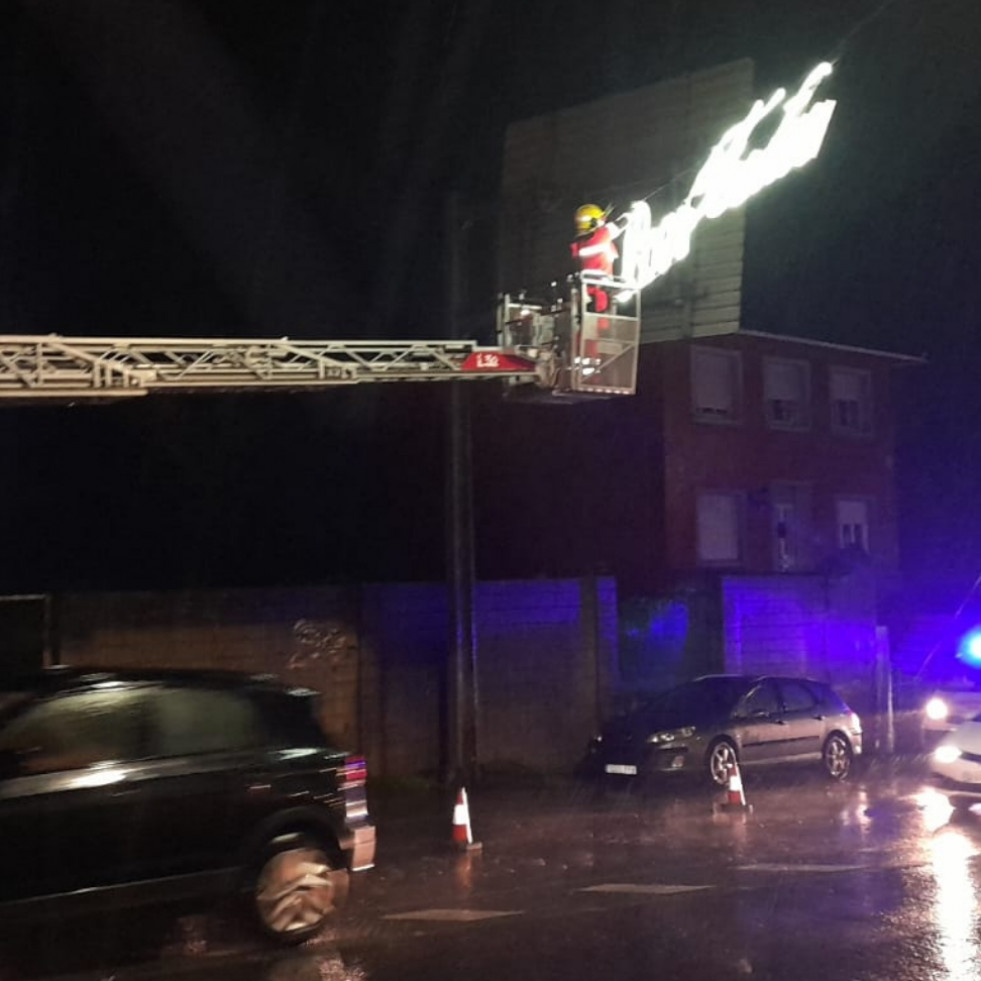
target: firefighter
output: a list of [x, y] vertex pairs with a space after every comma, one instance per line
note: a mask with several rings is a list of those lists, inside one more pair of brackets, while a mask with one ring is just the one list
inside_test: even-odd
[[[576, 237], [571, 246], [572, 256], [579, 261], [580, 272], [598, 277], [612, 278], [614, 274], [614, 264], [618, 257], [618, 251], [614, 243], [625, 227], [616, 222], [607, 222], [607, 211], [594, 204], [584, 204], [578, 208], [575, 214]], [[610, 295], [604, 287], [596, 283], [587, 282], [586, 291], [589, 298], [589, 311], [598, 314], [605, 314], [611, 307]], [[587, 359], [592, 360], [598, 356], [596, 340], [588, 340], [582, 353]], [[610, 321], [602, 316], [597, 322], [597, 330], [603, 334], [610, 328]]]
[[607, 223], [606, 212], [595, 204], [583, 204], [575, 213], [576, 238], [571, 247], [573, 257], [579, 261], [581, 272], [588, 272], [609, 277], [614, 275], [614, 263], [619, 256], [614, 241], [622, 232], [622, 228], [616, 223]]

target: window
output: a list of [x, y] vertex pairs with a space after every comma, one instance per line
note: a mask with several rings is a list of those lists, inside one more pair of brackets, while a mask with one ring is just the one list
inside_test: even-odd
[[863, 499], [839, 498], [836, 503], [838, 535], [838, 546], [843, 549], [857, 548], [865, 552], [870, 551], [869, 526], [869, 503]]
[[99, 763], [117, 762], [139, 758], [142, 754], [139, 706], [140, 696], [135, 692], [115, 690], [78, 693], [57, 697], [41, 702], [18, 715], [0, 732], [0, 750], [16, 754], [21, 774], [36, 774], [75, 770]]
[[817, 700], [812, 690], [802, 683], [794, 681], [781, 681], [780, 685], [784, 708], [785, 712], [806, 712], [813, 711], [817, 706]]
[[764, 374], [764, 398], [767, 423], [772, 428], [802, 430], [810, 426], [810, 375], [808, 362], [776, 359], [765, 359], [763, 364]]
[[777, 502], [774, 506], [775, 564], [778, 571], [788, 571], [794, 568], [797, 564], [795, 527], [796, 523], [796, 509], [793, 502]]
[[779, 483], [771, 487], [771, 497], [773, 504], [773, 554], [774, 570], [781, 572], [787, 572], [800, 569], [807, 565], [811, 522], [811, 490], [807, 484]]
[[742, 500], [740, 495], [729, 493], [701, 493], [697, 501], [697, 547], [699, 563], [737, 565], [742, 559], [741, 534]]
[[155, 692], [152, 698], [153, 742], [153, 755], [169, 757], [240, 751], [256, 747], [263, 742], [262, 727], [255, 707], [249, 698], [238, 693], [219, 690], [174, 688]]
[[734, 713], [737, 718], [749, 718], [765, 716], [774, 716], [779, 714], [780, 709], [774, 685], [769, 682], [763, 682], [746, 695]]
[[740, 415], [741, 393], [741, 362], [739, 352], [707, 348], [693, 348], [691, 361], [693, 410], [696, 418], [705, 421], [737, 421]]
[[870, 435], [872, 430], [872, 394], [871, 377], [870, 372], [854, 369], [832, 367], [830, 377], [830, 392], [832, 419], [832, 430], [837, 433], [849, 435]]

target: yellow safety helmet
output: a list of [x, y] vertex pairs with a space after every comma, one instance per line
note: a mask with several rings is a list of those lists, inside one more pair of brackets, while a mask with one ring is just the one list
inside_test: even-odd
[[605, 213], [603, 209], [594, 204], [584, 204], [578, 208], [575, 214], [575, 224], [577, 234], [584, 234], [597, 228], [605, 218]]

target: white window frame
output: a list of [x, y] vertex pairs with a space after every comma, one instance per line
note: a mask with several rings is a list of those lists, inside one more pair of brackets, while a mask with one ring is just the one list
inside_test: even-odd
[[[842, 550], [850, 548], [857, 544], [865, 554], [872, 554], [873, 499], [862, 495], [838, 495], [835, 499], [835, 536], [837, 547]], [[864, 513], [864, 520], [860, 521], [851, 520], [843, 521], [843, 510], [859, 505]], [[855, 530], [861, 528], [860, 532], [856, 537]]]
[[[870, 438], [873, 434], [874, 403], [873, 398], [872, 373], [867, 369], [863, 369], [832, 365], [829, 370], [829, 400], [832, 432], [838, 435], [863, 438]], [[855, 403], [854, 420], [842, 420], [838, 403], [845, 404], [845, 400], [836, 400], [835, 395], [835, 376], [850, 376], [857, 381], [859, 389], [858, 400], [848, 400]]]
[[[695, 419], [700, 422], [729, 425], [741, 423], [742, 418], [743, 387], [742, 376], [742, 358], [740, 352], [726, 348], [702, 346], [692, 346], [690, 360], [691, 396], [692, 412]], [[725, 362], [731, 384], [731, 408], [728, 412], [709, 406], [699, 404], [699, 380], [698, 363], [708, 359], [714, 359]]]
[[[695, 545], [697, 565], [703, 567], [724, 567], [728, 568], [741, 567], [745, 560], [745, 494], [737, 491], [717, 490], [700, 490], [696, 495], [695, 525]], [[703, 504], [710, 499], [723, 499], [732, 504], [733, 526], [731, 530], [734, 544], [734, 553], [730, 556], [706, 557], [702, 547], [706, 544], [703, 540]]]
[[[764, 411], [768, 428], [784, 430], [805, 431], [811, 429], [811, 392], [810, 363], [805, 360], [773, 357], [764, 357], [763, 365]], [[796, 373], [800, 388], [797, 404], [797, 417], [792, 419], [779, 419], [773, 409], [773, 404], [778, 400], [771, 398], [771, 379], [770, 370], [779, 366], [792, 368]]]

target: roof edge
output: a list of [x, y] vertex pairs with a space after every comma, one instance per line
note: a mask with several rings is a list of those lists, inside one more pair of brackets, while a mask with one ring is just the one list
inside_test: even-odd
[[927, 364], [927, 358], [923, 355], [912, 355], [872, 348], [844, 344], [793, 335], [781, 334], [755, 330], [737, 329], [732, 334], [771, 340], [790, 341], [811, 346], [857, 354], [869, 355], [887, 359], [906, 364]]

